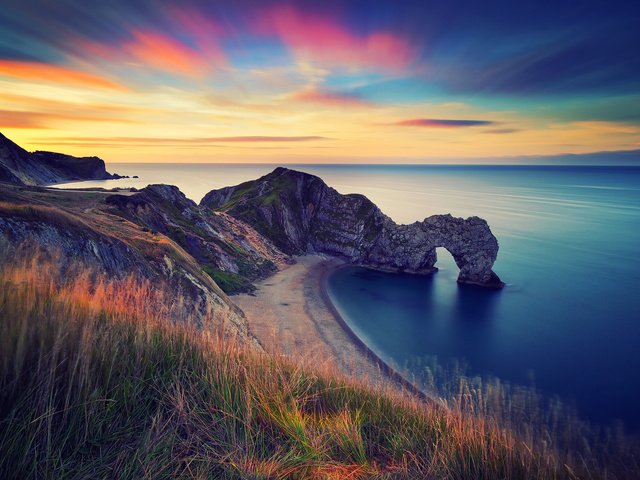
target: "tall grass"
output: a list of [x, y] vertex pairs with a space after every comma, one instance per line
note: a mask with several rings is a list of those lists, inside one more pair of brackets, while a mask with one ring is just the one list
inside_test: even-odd
[[414, 377], [415, 384], [425, 391], [432, 392], [450, 409], [488, 421], [493, 422], [515, 435], [528, 447], [544, 456], [550, 454], [566, 465], [578, 465], [587, 478], [598, 478], [597, 472], [606, 472], [605, 478], [640, 478], [640, 448], [639, 439], [628, 436], [621, 421], [607, 424], [594, 424], [581, 417], [576, 407], [563, 401], [558, 397], [542, 393], [533, 385], [512, 384], [494, 376], [471, 375], [469, 367], [463, 362], [456, 361], [444, 364], [435, 357], [414, 358], [415, 363], [400, 370], [422, 371], [422, 375]]
[[445, 409], [431, 406], [394, 390], [372, 387], [327, 368], [315, 371], [287, 360], [254, 351], [222, 335], [219, 318], [203, 329], [163, 321], [169, 309], [180, 307], [173, 296], [132, 279], [113, 283], [81, 269], [61, 283], [53, 265], [31, 265], [4, 269], [0, 274], [0, 478], [187, 478], [312, 479], [387, 478], [392, 479], [619, 478], [623, 474], [565, 464], [563, 452], [533, 448], [516, 433], [460, 405]]

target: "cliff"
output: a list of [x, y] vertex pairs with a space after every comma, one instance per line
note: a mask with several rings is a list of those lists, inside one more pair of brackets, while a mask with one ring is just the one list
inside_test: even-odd
[[152, 231], [160, 233], [170, 238], [196, 259], [203, 268], [220, 286], [227, 293], [250, 292], [256, 288], [250, 282], [270, 276], [281, 266], [291, 261], [288, 256], [277, 249], [272, 242], [265, 238], [248, 225], [224, 213], [216, 213], [199, 206], [189, 199], [176, 186], [160, 185], [151, 185], [132, 195], [115, 194], [107, 197], [105, 203], [109, 212], [123, 217]]
[[451, 253], [460, 270], [457, 282], [495, 288], [500, 288], [504, 285], [492, 269], [498, 253], [498, 243], [485, 220], [477, 217], [455, 218], [450, 215], [435, 215], [409, 225], [399, 225], [382, 213], [378, 207], [365, 197], [357, 194], [343, 195], [326, 185], [319, 177], [280, 167], [264, 177], [232, 187], [212, 191], [203, 198], [201, 205], [217, 212], [223, 212], [250, 225], [274, 243], [279, 249], [288, 254], [299, 254], [315, 252], [341, 256], [352, 263], [378, 268], [417, 273], [429, 273], [436, 270], [436, 247], [444, 247]]
[[226, 333], [243, 341], [254, 341], [248, 331], [245, 317], [195, 259], [179, 245], [164, 235], [109, 212], [106, 200], [110, 194], [96, 191], [67, 191], [0, 184], [0, 266], [14, 262], [28, 261], [38, 255], [48, 258], [60, 269], [61, 274], [79, 264], [115, 280], [132, 277], [177, 294], [173, 302], [181, 302], [186, 317], [195, 324], [200, 326], [214, 318], [218, 324], [213, 327], [224, 328]]
[[103, 160], [97, 157], [76, 157], [58, 153], [39, 151], [32, 153], [28, 152], [10, 140], [0, 133], [0, 182], [4, 182], [19, 185], [40, 185], [80, 180], [97, 180], [121, 178], [118, 174], [108, 174]]

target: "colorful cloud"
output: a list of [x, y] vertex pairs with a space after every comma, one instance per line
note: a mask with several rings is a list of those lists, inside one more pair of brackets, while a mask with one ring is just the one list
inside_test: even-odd
[[206, 52], [194, 48], [177, 39], [156, 31], [143, 29], [135, 29], [130, 32], [131, 38], [116, 44], [105, 44], [87, 41], [82, 49], [91, 56], [95, 56], [112, 63], [132, 62], [140, 68], [149, 69], [196, 78], [201, 78], [219, 66], [226, 64], [226, 59], [221, 49], [208, 48]]
[[70, 67], [41, 62], [16, 60], [0, 59], [0, 76], [6, 76], [28, 81], [45, 82], [66, 85], [73, 85], [82, 87], [115, 90], [127, 90], [124, 85], [108, 78]]
[[389, 31], [379, 30], [364, 34], [351, 30], [335, 18], [316, 13], [299, 10], [289, 5], [278, 5], [259, 13], [254, 26], [256, 34], [277, 37], [297, 58], [315, 62], [328, 66], [335, 66], [349, 70], [367, 69], [385, 72], [391, 71], [396, 72], [406, 69], [417, 57], [417, 47], [398, 34]]
[[412, 119], [396, 122], [395, 125], [402, 126], [436, 128], [459, 128], [494, 125], [496, 123], [492, 121], [482, 120], [451, 119], [450, 119], [417, 118], [419, 119]]
[[364, 107], [373, 105], [368, 101], [358, 94], [352, 93], [323, 90], [314, 88], [305, 88], [294, 93], [289, 97], [291, 100], [299, 102], [323, 105], [334, 107]]

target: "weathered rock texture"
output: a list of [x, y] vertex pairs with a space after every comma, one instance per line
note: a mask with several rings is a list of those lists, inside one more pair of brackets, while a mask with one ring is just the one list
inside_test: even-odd
[[96, 180], [122, 178], [118, 175], [107, 173], [104, 161], [97, 157], [75, 157], [58, 153], [37, 151], [33, 153], [28, 152], [4, 136], [0, 133], [0, 181], [20, 185], [40, 185], [80, 180]]
[[180, 307], [170, 310], [177, 315], [173, 321], [188, 321], [200, 326], [222, 328], [229, 335], [250, 342], [254, 341], [248, 330], [245, 317], [194, 258], [170, 238], [109, 212], [104, 203], [109, 194], [101, 192], [56, 191], [37, 187], [24, 187], [0, 184], [0, 269], [6, 264], [30, 258], [37, 252], [53, 260], [62, 275], [67, 269], [82, 266], [116, 281], [131, 276], [141, 281], [147, 281], [160, 290], [171, 294], [172, 306], [177, 302]]
[[109, 212], [123, 217], [154, 232], [158, 232], [172, 239], [195, 258], [198, 262], [227, 293], [249, 292], [255, 289], [251, 282], [264, 278], [276, 272], [278, 267], [290, 261], [289, 257], [278, 250], [271, 241], [265, 238], [248, 225], [223, 213], [215, 213], [198, 205], [188, 198], [175, 186], [161, 185], [151, 185], [132, 195], [117, 194], [108, 196], [105, 202]]
[[436, 247], [444, 247], [451, 253], [460, 270], [458, 282], [496, 288], [500, 288], [504, 285], [492, 269], [498, 253], [498, 243], [485, 220], [477, 217], [455, 218], [450, 215], [435, 215], [409, 225], [398, 225], [380, 211], [378, 207], [365, 197], [357, 194], [343, 195], [328, 186], [318, 177], [280, 167], [262, 178], [235, 186], [212, 191], [203, 198], [201, 205], [216, 211], [225, 213], [249, 224], [287, 254], [298, 254], [315, 252], [341, 256], [350, 262], [378, 268], [418, 273], [427, 273], [435, 271]]

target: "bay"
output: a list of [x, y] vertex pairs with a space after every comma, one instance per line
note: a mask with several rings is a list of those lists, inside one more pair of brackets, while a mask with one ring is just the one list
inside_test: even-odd
[[[619, 418], [629, 430], [640, 430], [640, 414], [637, 408], [640, 378], [640, 167], [492, 166], [293, 165], [297, 169], [316, 174], [342, 193], [363, 193], [398, 223], [409, 223], [433, 214], [446, 213], [464, 217], [477, 215], [486, 219], [500, 242], [500, 251], [494, 269], [508, 285], [500, 292], [457, 286], [457, 267], [446, 250], [438, 249], [440, 272], [430, 277], [383, 273], [356, 267], [342, 268], [328, 279], [329, 295], [351, 328], [382, 358], [400, 367], [407, 366], [418, 376], [420, 359], [435, 356], [442, 362], [465, 360], [472, 374], [493, 375], [510, 382], [530, 385], [575, 404], [584, 417], [604, 424]], [[141, 178], [69, 184], [63, 186], [142, 187], [150, 183], [175, 184], [196, 202], [212, 189], [251, 180], [271, 171], [276, 165], [240, 164], [113, 164], [108, 170]]]

